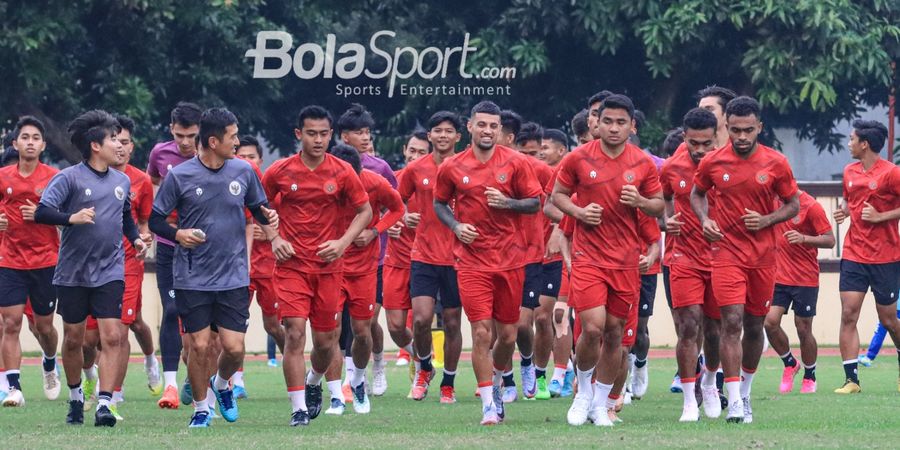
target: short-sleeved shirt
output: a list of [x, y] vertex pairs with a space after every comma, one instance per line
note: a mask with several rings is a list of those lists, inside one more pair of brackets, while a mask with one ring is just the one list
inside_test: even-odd
[[[776, 225], [777, 245], [777, 253], [776, 257], [777, 267], [776, 283], [785, 285], [794, 286], [815, 287], [819, 285], [819, 275], [818, 252], [817, 248], [801, 244], [789, 244], [784, 234], [789, 231], [795, 231], [807, 236], [821, 236], [831, 231], [831, 225], [824, 209], [812, 196], [800, 190], [799, 200], [800, 206], [799, 212], [794, 218]], [[776, 207], [780, 207], [781, 201], [776, 201]]]
[[747, 214], [746, 209], [755, 211], [762, 215], [767, 215], [775, 211], [773, 198], [788, 200], [799, 191], [790, 166], [785, 156], [770, 148], [757, 143], [757, 149], [747, 160], [739, 157], [730, 144], [705, 156], [700, 163], [694, 179], [695, 186], [705, 191], [716, 189], [716, 203], [709, 211], [710, 218], [716, 222], [724, 237], [720, 240], [711, 244], [713, 266], [738, 266], [748, 268], [760, 268], [775, 266], [776, 241], [775, 228], [771, 226], [758, 231], [748, 231], [741, 217]]
[[864, 170], [861, 162], [852, 163], [846, 166], [843, 177], [843, 195], [847, 202], [850, 213], [850, 223], [844, 243], [842, 258], [859, 263], [872, 264], [890, 263], [900, 261], [900, 237], [897, 219], [876, 224], [863, 221], [861, 217], [865, 203], [870, 203], [878, 212], [886, 212], [900, 207], [900, 169], [892, 163], [880, 158], [870, 169]]
[[638, 210], [620, 203], [621, 190], [626, 184], [635, 186], [643, 197], [657, 196], [661, 190], [656, 165], [643, 151], [631, 144], [626, 144], [622, 153], [614, 158], [603, 152], [600, 140], [595, 140], [581, 146], [564, 158], [559, 171], [557, 182], [577, 195], [577, 205], [581, 207], [594, 203], [602, 207], [602, 222], [595, 227], [577, 220], [573, 241], [572, 256], [573, 264], [577, 263], [618, 270], [638, 268], [642, 244], [639, 234]]
[[[373, 214], [371, 221], [367, 224], [366, 229], [375, 228], [379, 235], [402, 218], [405, 208], [399, 195], [384, 178], [374, 172], [365, 169], [360, 172], [359, 177], [366, 192]], [[358, 247], [353, 243], [347, 248], [344, 254], [344, 265], [343, 270], [345, 274], [365, 274], [377, 270], [381, 245], [380, 240], [376, 239], [364, 247]], [[347, 213], [345, 217], [344, 230], [349, 226], [356, 214], [355, 209], [343, 208]], [[379, 213], [384, 209], [388, 210], [382, 218]]]
[[[173, 168], [193, 158], [194, 156], [185, 156], [180, 153], [178, 145], [176, 141], [173, 140], [156, 144], [152, 149], [149, 156], [147, 174], [152, 178], [164, 179]], [[171, 246], [176, 244], [159, 236], [156, 237], [157, 242]], [[174, 215], [169, 218], [176, 220]]]
[[98, 287], [113, 281], [124, 281], [123, 213], [131, 187], [127, 176], [113, 169], [99, 175], [83, 162], [60, 171], [55, 175], [41, 196], [40, 204], [66, 214], [74, 214], [85, 208], [95, 207], [94, 224], [69, 225], [62, 229], [58, 263], [56, 267], [53, 283], [60, 286], [81, 287]]
[[[392, 267], [410, 269], [411, 265], [411, 252], [416, 233], [416, 228], [410, 228], [402, 225], [400, 234], [398, 238], [389, 238], [385, 254], [384, 265]], [[396, 179], [401, 180], [404, 169], [395, 172]], [[407, 212], [420, 212], [408, 207]], [[408, 203], [414, 203], [413, 200]]]
[[19, 206], [28, 205], [28, 200], [36, 205], [51, 180], [58, 170], [39, 162], [33, 173], [26, 177], [22, 176], [16, 164], [0, 168], [0, 211], [7, 216], [8, 226], [0, 243], [0, 267], [22, 270], [46, 268], [56, 265], [59, 248], [59, 234], [55, 226], [25, 222]]
[[[129, 178], [131, 185], [129, 196], [131, 203], [131, 210], [132, 216], [136, 224], [148, 221], [152, 211], [153, 203], [153, 190], [151, 178], [146, 173], [135, 167], [129, 164], [126, 167], [123, 173]], [[132, 244], [128, 242], [128, 238], [123, 236], [123, 245], [125, 252], [125, 274], [142, 274], [144, 271], [144, 264], [143, 260], [137, 258], [137, 253]]]
[[[398, 186], [398, 181], [393, 171], [390, 166], [385, 160], [367, 153], [360, 154], [362, 167], [378, 174], [385, 178], [389, 183], [392, 188], [396, 189]], [[380, 245], [378, 265], [383, 265], [387, 242], [387, 234], [383, 233], [379, 235]], [[378, 216], [378, 211], [373, 211], [374, 216]]]
[[201, 229], [206, 235], [206, 242], [192, 249], [176, 246], [173, 267], [175, 289], [206, 291], [223, 291], [249, 286], [249, 276], [245, 207], [257, 207], [266, 203], [266, 197], [261, 185], [259, 178], [250, 164], [240, 159], [227, 159], [222, 167], [214, 170], [203, 165], [199, 158], [194, 158], [171, 170], [163, 181], [154, 202], [153, 211], [165, 215], [178, 211], [178, 229]]
[[[665, 197], [673, 199], [675, 214], [680, 213], [679, 220], [685, 224], [681, 226], [679, 235], [666, 235], [666, 264], [676, 264], [699, 270], [707, 271], [711, 269], [712, 258], [709, 241], [704, 237], [701, 225], [697, 216], [693, 211], [690, 198], [694, 183], [694, 178], [697, 167], [686, 148], [686, 144], [681, 144], [675, 154], [666, 161], [662, 168], [660, 179]], [[714, 209], [715, 190], [707, 191], [707, 198], [710, 210]]]
[[292, 246], [296, 255], [275, 268], [277, 272], [283, 269], [306, 273], [341, 273], [343, 266], [343, 257], [327, 264], [318, 254], [318, 246], [330, 240], [340, 239], [346, 231], [345, 215], [347, 210], [353, 211], [367, 202], [368, 197], [358, 176], [349, 164], [329, 154], [324, 154], [324, 160], [314, 169], [309, 169], [303, 162], [300, 153], [277, 161], [268, 168], [263, 177], [263, 185], [269, 199], [281, 195], [279, 233]]
[[[420, 221], [416, 228], [416, 234], [411, 251], [411, 260], [433, 265], [446, 266], [453, 266], [455, 260], [453, 254], [454, 244], [457, 239], [454, 233], [440, 221], [434, 211], [433, 202], [438, 170], [438, 166], [434, 161], [434, 155], [427, 155], [410, 163], [399, 177], [400, 181], [399, 192], [409, 211], [421, 213]], [[456, 207], [451, 203], [451, 209]]]
[[517, 199], [538, 198], [543, 191], [525, 157], [514, 150], [497, 144], [490, 159], [483, 164], [476, 158], [474, 150], [470, 147], [461, 153], [443, 162], [438, 170], [437, 183], [433, 193], [435, 201], [446, 203], [455, 200], [455, 215], [458, 222], [473, 225], [479, 236], [470, 244], [465, 244], [454, 237], [455, 268], [463, 270], [503, 271], [525, 266], [528, 248], [520, 236], [521, 214], [507, 209], [498, 209], [487, 206], [486, 187], [493, 187], [509, 198]]
[[[535, 214], [520, 215], [522, 235], [524, 240], [528, 245], [528, 249], [526, 257], [526, 262], [530, 264], [544, 261], [544, 256], [546, 248], [546, 244], [552, 231], [552, 224], [543, 212], [542, 208]], [[545, 163], [531, 156], [526, 156], [525, 160], [530, 164], [532, 171], [537, 179], [538, 184], [541, 188], [541, 207], [543, 207], [546, 197], [545, 186], [553, 176], [553, 170]]]
[[[639, 220], [639, 232], [641, 239], [641, 254], [646, 254], [651, 244], [658, 243], [661, 239], [661, 234], [658, 219], [647, 215], [638, 210]], [[654, 275], [661, 273], [661, 248], [655, 263], [642, 275]]]

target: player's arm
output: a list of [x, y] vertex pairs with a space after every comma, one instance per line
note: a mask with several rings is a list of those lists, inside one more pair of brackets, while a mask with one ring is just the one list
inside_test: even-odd
[[879, 223], [889, 221], [897, 221], [900, 217], [900, 208], [883, 212], [877, 211], [874, 206], [867, 202], [864, 202], [864, 206], [861, 212], [861, 220], [871, 223]]
[[724, 237], [717, 223], [713, 220], [709, 218], [709, 207], [707, 195], [707, 190], [700, 188], [696, 182], [692, 189], [690, 198], [692, 210], [697, 217], [701, 224], [704, 236], [708, 241], [713, 242], [720, 240]]
[[830, 230], [824, 234], [816, 236], [806, 235], [802, 234], [795, 230], [790, 230], [784, 233], [784, 236], [789, 244], [800, 245], [817, 248], [833, 248], [836, 242], [834, 233]]
[[850, 217], [850, 213], [848, 203], [846, 197], [842, 197], [839, 207], [833, 211], [833, 218], [837, 224], [842, 224], [846, 219]]
[[657, 261], [659, 257], [660, 250], [660, 246], [659, 241], [649, 244], [646, 254], [640, 256], [639, 261], [639, 271], [643, 274], [647, 272], [651, 266], [653, 266]]
[[540, 208], [540, 201], [539, 197], [534, 197], [522, 199], [515, 199], [507, 197], [498, 189], [491, 187], [487, 187], [485, 193], [487, 200], [488, 206], [498, 209], [508, 209], [521, 214], [532, 214], [537, 212]]
[[558, 223], [562, 220], [564, 215], [562, 211], [557, 207], [554, 204], [552, 195], [548, 196], [543, 209], [543, 213], [554, 223]]
[[380, 234], [386, 231], [397, 223], [404, 215], [406, 210], [404, 205], [398, 192], [392, 188], [385, 182], [379, 189], [380, 205], [387, 209], [387, 213], [383, 215], [374, 227], [364, 230], [354, 239], [354, 244], [361, 247], [367, 245]]
[[451, 229], [459, 240], [466, 244], [472, 243], [478, 236], [477, 230], [473, 225], [466, 223], [461, 223], [456, 220], [453, 213], [448, 204], [437, 199], [433, 201], [434, 211], [439, 220], [446, 226]]
[[341, 257], [348, 246], [352, 244], [353, 240], [371, 221], [373, 213], [371, 206], [367, 200], [355, 208], [355, 216], [348, 228], [340, 239], [327, 241], [319, 245], [317, 255], [327, 262], [331, 262]]
[[661, 191], [648, 197], [644, 197], [635, 185], [623, 185], [620, 196], [620, 202], [624, 204], [640, 210], [645, 214], [652, 217], [659, 217], [664, 213], [665, 206]]
[[595, 226], [601, 224], [603, 208], [595, 203], [592, 203], [582, 208], [576, 205], [571, 199], [571, 189], [564, 185], [558, 180], [555, 185], [551, 194], [551, 198], [553, 202], [561, 212], [587, 224]]
[[799, 194], [795, 194], [787, 199], [782, 199], [783, 205], [773, 212], [767, 215], [763, 215], [756, 211], [746, 208], [744, 210], [746, 214], [741, 217], [748, 230], [753, 231], [757, 231], [788, 220], [796, 216], [799, 212]]

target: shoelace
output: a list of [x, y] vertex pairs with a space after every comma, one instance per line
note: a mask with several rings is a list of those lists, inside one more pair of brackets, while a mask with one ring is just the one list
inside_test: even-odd
[[46, 372], [44, 375], [45, 381], [48, 385], [48, 386], [51, 390], [57, 386], [57, 382], [54, 376], [54, 372]]
[[363, 383], [356, 387], [352, 388], [354, 396], [357, 402], [360, 403], [364, 402], [365, 392], [365, 383]]
[[200, 412], [193, 414], [192, 420], [192, 424], [201, 424], [206, 422], [208, 417], [208, 413]]
[[223, 407], [223, 409], [232, 409], [234, 405], [233, 404], [233, 396], [230, 391], [225, 390], [221, 390], [223, 391], [219, 391], [220, 396]]
[[416, 381], [416, 385], [419, 386], [426, 386], [428, 383], [428, 373], [422, 370], [420, 370], [417, 375]]

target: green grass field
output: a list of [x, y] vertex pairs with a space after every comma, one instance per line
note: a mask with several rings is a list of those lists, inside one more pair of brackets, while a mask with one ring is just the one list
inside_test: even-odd
[[506, 423], [493, 427], [480, 427], [480, 401], [473, 396], [474, 382], [469, 363], [461, 366], [457, 380], [459, 404], [440, 405], [434, 390], [423, 403], [405, 399], [408, 389], [407, 369], [390, 366], [388, 395], [372, 399], [372, 415], [356, 416], [349, 405], [344, 417], [321, 416], [305, 429], [286, 426], [291, 412], [280, 369], [269, 368], [262, 362], [247, 363], [245, 377], [250, 398], [240, 402], [241, 419], [232, 425], [218, 419], [209, 430], [187, 430], [190, 409], [183, 407], [177, 411], [159, 410], [147, 389], [141, 365], [131, 364], [126, 385], [126, 401], [118, 408], [126, 420], [112, 429], [93, 428], [93, 413], [86, 414], [84, 427], [65, 426], [67, 389], [53, 403], [43, 398], [37, 365], [24, 367], [22, 376], [27, 407], [0, 409], [0, 432], [5, 448], [221, 448], [271, 448], [298, 445], [318, 447], [377, 448], [483, 448], [488, 447], [525, 448], [595, 447], [604, 446], [655, 448], [768, 448], [772, 447], [893, 448], [900, 446], [900, 395], [897, 391], [897, 361], [890, 351], [882, 355], [872, 368], [861, 368], [862, 394], [846, 397], [831, 392], [843, 379], [840, 361], [835, 356], [819, 360], [819, 392], [811, 395], [779, 395], [778, 390], [782, 364], [777, 358], [764, 358], [753, 386], [754, 423], [750, 425], [729, 425], [722, 419], [691, 424], [679, 424], [682, 396], [668, 392], [675, 361], [660, 358], [650, 361], [651, 386], [646, 398], [626, 407], [621, 416], [626, 422], [612, 429], [601, 429], [588, 425], [578, 428], [568, 426], [564, 418], [571, 399], [519, 402], [508, 406]]

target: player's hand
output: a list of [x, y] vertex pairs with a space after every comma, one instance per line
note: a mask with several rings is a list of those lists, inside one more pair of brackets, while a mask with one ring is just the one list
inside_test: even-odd
[[199, 237], [198, 234], [195, 234], [196, 229], [179, 229], [176, 233], [176, 240], [181, 246], [189, 249], [193, 249], [202, 244], [206, 241], [205, 237]]
[[94, 206], [89, 208], [85, 208], [71, 215], [69, 219], [69, 223], [73, 225], [94, 224], [95, 210]]
[[34, 216], [37, 206], [30, 200], [26, 200], [27, 205], [21, 205], [19, 209], [20, 209], [23, 219], [23, 220], [28, 221], [34, 222]]
[[398, 222], [386, 230], [388, 237], [396, 239], [401, 237], [402, 230], [403, 226], [403, 221], [398, 221]]
[[786, 232], [785, 231], [784, 236], [789, 244], [800, 245], [805, 244], [805, 238], [806, 236], [800, 233], [795, 230], [790, 230]]
[[703, 234], [706, 239], [711, 242], [715, 242], [721, 240], [724, 236], [719, 227], [717, 223], [713, 220], [709, 219], [705, 219], [703, 223]]
[[546, 245], [545, 258], [551, 258], [561, 253], [561, 246], [559, 241], [560, 237], [555, 231], [551, 235]]
[[465, 244], [470, 244], [478, 237], [478, 233], [475, 227], [469, 224], [465, 223], [460, 223], [456, 225], [453, 231], [458, 239]]
[[487, 198], [488, 206], [498, 209], [509, 209], [508, 198], [500, 191], [495, 188], [491, 187], [487, 187], [485, 190], [485, 194]]
[[271, 243], [273, 253], [279, 263], [287, 260], [294, 256], [295, 252], [291, 244], [279, 236], [276, 236]]
[[643, 196], [641, 196], [638, 190], [634, 185], [627, 184], [623, 186], [620, 195], [620, 203], [621, 203], [634, 208], [640, 208], [646, 200]]
[[421, 218], [421, 213], [409, 212], [404, 214], [403, 221], [406, 227], [413, 229], [417, 227], [420, 222]]
[[675, 236], [680, 235], [681, 227], [686, 223], [679, 220], [682, 214], [683, 213], [679, 212], [666, 219], [666, 233], [670, 235]]
[[768, 217], [762, 215], [758, 212], [745, 208], [746, 214], [740, 217], [744, 222], [746, 228], [750, 231], [758, 231], [765, 228], [769, 226], [770, 224]]
[[553, 309], [553, 322], [555, 333], [557, 339], [568, 334], [569, 322], [568, 318], [569, 314], [569, 306], [563, 302], [555, 302]]
[[5, 214], [1, 213], [0, 214], [0, 231], [5, 231], [8, 227], [8, 219]]
[[144, 241], [142, 237], [140, 237], [133, 242], [136, 253], [136, 258], [140, 260], [144, 259], [149, 249], [149, 245]]
[[145, 233], [139, 235], [141, 240], [148, 246], [148, 250], [152, 242], [153, 236], [151, 233]]
[[838, 224], [842, 224], [849, 216], [848, 212], [842, 207], [841, 207], [833, 211], [833, 217], [837, 225]]
[[261, 206], [261, 210], [269, 222], [269, 226], [273, 229], [277, 230], [280, 220], [277, 212], [273, 209], [266, 208], [265, 206]]
[[264, 232], [262, 228], [262, 227], [255, 223], [251, 225], [252, 227], [253, 239], [259, 241], [267, 240]]
[[861, 219], [866, 222], [873, 223], [878, 223], [884, 220], [883, 219], [881, 213], [876, 210], [870, 203], [864, 201], [864, 207], [862, 210]]
[[602, 216], [603, 208], [595, 203], [590, 203], [579, 211], [577, 219], [589, 225], [595, 226], [599, 225], [602, 221]]
[[358, 247], [365, 247], [375, 239], [379, 235], [372, 229], [365, 229], [354, 239], [353, 243]]
[[325, 261], [329, 263], [334, 261], [341, 257], [348, 246], [339, 240], [329, 240], [319, 245], [317, 255]]
[[639, 266], [638, 266], [640, 274], [645, 274], [649, 269], [653, 262], [648, 256], [644, 255], [639, 255]]

